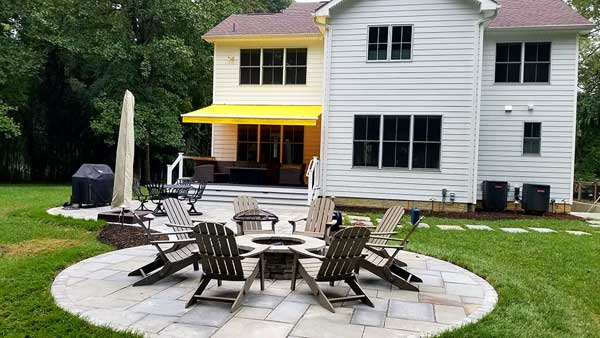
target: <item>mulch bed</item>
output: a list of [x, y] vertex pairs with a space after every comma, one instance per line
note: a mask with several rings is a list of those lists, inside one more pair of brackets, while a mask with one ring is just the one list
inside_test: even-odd
[[[145, 245], [149, 244], [143, 229], [139, 227], [127, 226], [116, 224], [108, 224], [100, 233], [98, 236], [98, 240], [103, 243], [114, 246], [118, 249], [122, 249]], [[164, 235], [153, 237], [153, 240], [168, 240], [168, 236]]]

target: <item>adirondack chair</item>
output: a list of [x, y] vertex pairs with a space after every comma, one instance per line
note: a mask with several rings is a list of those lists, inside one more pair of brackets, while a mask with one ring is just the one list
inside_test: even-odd
[[[332, 197], [318, 197], [317, 199], [313, 200], [309, 208], [308, 215], [307, 217], [302, 219], [289, 221], [292, 227], [292, 230], [294, 234], [302, 235], [319, 238], [329, 242], [329, 237], [330, 227], [336, 223], [332, 220], [335, 203]], [[303, 221], [305, 222], [305, 226], [304, 231], [296, 231], [297, 224]]]
[[[415, 232], [423, 218], [421, 218], [412, 226], [407, 234], [404, 238], [394, 238], [389, 236], [397, 233], [393, 232], [372, 233], [370, 242], [366, 244], [367, 254], [359, 263], [356, 269], [357, 274], [360, 267], [369, 271], [392, 284], [401, 289], [412, 291], [418, 291], [418, 288], [410, 283], [421, 283], [422, 279], [414, 275], [403, 268], [407, 265], [395, 258], [400, 251], [405, 249], [411, 235]], [[400, 242], [398, 245], [388, 245], [390, 241]], [[391, 254], [385, 249], [391, 249], [395, 251]]]
[[[239, 254], [234, 232], [222, 224], [201, 222], [193, 230], [198, 247], [200, 261], [202, 265], [202, 277], [198, 288], [186, 305], [186, 309], [200, 300], [232, 303], [231, 312], [235, 312], [241, 305], [244, 296], [249, 290], [256, 276], [260, 274], [261, 290], [264, 290], [264, 263], [263, 254], [270, 246], [258, 246], [251, 252], [244, 254]], [[220, 286], [221, 281], [244, 281], [243, 287], [235, 298], [230, 298], [210, 296], [203, 296], [202, 294], [209, 283], [213, 279], [217, 280]]]
[[[245, 221], [241, 222], [237, 221], [237, 230], [238, 235], [250, 234], [263, 233], [269, 233], [271, 234], [275, 233], [275, 226], [277, 222], [271, 222], [271, 229], [262, 229], [262, 221]], [[255, 198], [248, 196], [239, 196], [233, 202], [234, 206], [234, 210], [235, 214], [248, 210], [259, 209], [259, 205]]]
[[[197, 271], [199, 269], [198, 265], [197, 248], [194, 239], [189, 236], [193, 233], [188, 227], [180, 226], [173, 226], [173, 231], [169, 232], [156, 233], [152, 233], [149, 224], [147, 225], [132, 211], [133, 216], [136, 221], [144, 230], [148, 239], [150, 244], [154, 245], [158, 252], [155, 260], [129, 273], [128, 276], [139, 276], [144, 277], [132, 285], [137, 286], [150, 285], [190, 265]], [[167, 235], [171, 238], [168, 240], [156, 240], [152, 239], [161, 235]], [[167, 245], [172, 244], [169, 249], [163, 249], [160, 245]]]
[[[333, 235], [329, 248], [324, 256], [315, 254], [302, 249], [298, 249], [291, 245], [290, 248], [295, 254], [295, 260], [292, 280], [291, 289], [295, 290], [297, 272], [302, 277], [318, 300], [322, 306], [332, 312], [336, 312], [332, 303], [347, 301], [358, 300], [374, 308], [374, 305], [359, 285], [356, 276], [353, 271], [362, 257], [362, 251], [369, 238], [370, 232], [367, 228], [353, 227], [339, 231]], [[328, 298], [319, 287], [317, 282], [328, 282], [332, 284], [336, 281], [342, 281], [348, 284], [356, 295], [336, 298]]]

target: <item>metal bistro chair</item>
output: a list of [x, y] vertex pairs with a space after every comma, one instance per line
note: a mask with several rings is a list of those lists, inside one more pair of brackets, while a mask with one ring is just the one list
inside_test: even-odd
[[[300, 249], [290, 246], [290, 249], [296, 254], [291, 289], [295, 291], [296, 278], [297, 272], [302, 277], [318, 300], [323, 307], [332, 312], [336, 311], [331, 303], [358, 300], [369, 306], [374, 307], [372, 302], [359, 285], [356, 276], [353, 271], [358, 263], [362, 258], [362, 252], [369, 238], [370, 232], [367, 228], [354, 227], [339, 231], [332, 236], [331, 245], [324, 256], [319, 255]], [[335, 298], [328, 298], [319, 287], [317, 282], [328, 282], [332, 284], [336, 281], [343, 280], [353, 291], [357, 295]]]
[[163, 206], [162, 206], [165, 193], [164, 184], [159, 182], [151, 182], [146, 185], [147, 191], [148, 189], [149, 200], [156, 205], [155, 209], [152, 211], [153, 215], [158, 216], [164, 216], [165, 212]]
[[188, 214], [195, 216], [199, 216], [204, 214], [196, 209], [195, 205], [202, 197], [204, 192], [207, 185], [207, 181], [197, 181], [198, 187], [194, 187], [193, 185], [190, 185], [190, 189], [180, 196], [179, 197], [180, 200], [186, 200], [189, 207]]
[[141, 204], [140, 205], [136, 210], [137, 211], [151, 211], [145, 207], [145, 205], [149, 200], [149, 194], [145, 194], [142, 190], [139, 180], [134, 178], [133, 180], [132, 189], [133, 193], [138, 200], [139, 200]]

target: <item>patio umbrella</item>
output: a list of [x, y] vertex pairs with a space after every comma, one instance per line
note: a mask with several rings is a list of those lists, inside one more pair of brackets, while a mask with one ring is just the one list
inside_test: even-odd
[[124, 97], [122, 108], [116, 158], [113, 191], [113, 196], [111, 206], [114, 208], [118, 208], [131, 210], [133, 174], [134, 152], [135, 143], [134, 134], [134, 110], [135, 100], [133, 94], [127, 90]]

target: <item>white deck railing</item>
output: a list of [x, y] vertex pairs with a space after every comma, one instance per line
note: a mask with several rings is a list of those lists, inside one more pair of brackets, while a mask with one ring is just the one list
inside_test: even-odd
[[167, 164], [167, 184], [173, 184], [173, 171], [177, 166], [178, 170], [178, 178], [182, 178], [183, 174], [183, 167], [184, 153], [180, 152], [175, 160], [171, 165]]
[[310, 162], [307, 171], [306, 175], [308, 179], [308, 204], [310, 204], [313, 200], [319, 196], [320, 184], [320, 161], [318, 157], [314, 156]]

